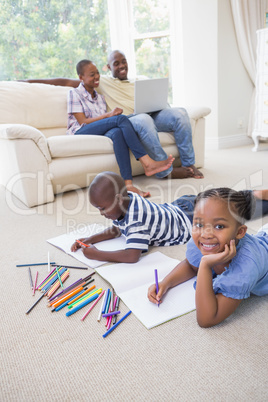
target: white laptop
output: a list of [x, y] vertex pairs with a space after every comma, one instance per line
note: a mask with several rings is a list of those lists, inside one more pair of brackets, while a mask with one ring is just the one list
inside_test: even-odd
[[144, 113], [148, 113], [158, 111], [163, 109], [167, 107], [168, 103], [168, 78], [159, 78], [155, 79], [151, 79], [139, 80], [135, 81], [135, 97], [134, 112], [135, 114]]

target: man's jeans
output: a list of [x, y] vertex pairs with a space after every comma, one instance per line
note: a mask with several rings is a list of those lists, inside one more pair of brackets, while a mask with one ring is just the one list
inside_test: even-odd
[[[175, 141], [179, 151], [182, 166], [192, 166], [195, 162], [195, 157], [192, 142], [192, 131], [189, 117], [185, 109], [181, 108], [167, 108], [158, 112], [147, 114], [141, 114], [130, 116], [129, 118], [144, 147], [151, 158], [158, 161], [167, 159], [167, 155], [160, 143], [158, 132], [174, 132]], [[170, 168], [155, 175], [159, 178], [165, 177], [173, 170], [172, 165]]]

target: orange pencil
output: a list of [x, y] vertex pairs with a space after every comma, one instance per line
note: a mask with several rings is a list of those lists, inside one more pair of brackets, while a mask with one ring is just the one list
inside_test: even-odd
[[96, 287], [94, 284], [93, 286], [88, 289], [80, 295], [76, 297], [76, 298], [69, 302], [68, 301], [68, 305], [73, 303], [77, 300], [82, 297], [86, 294], [88, 293]]
[[78, 293], [82, 290], [83, 290], [83, 286], [81, 286], [79, 287], [66, 295], [58, 300], [50, 304], [50, 306], [52, 306], [54, 308], [58, 307], [59, 305]]
[[85, 285], [87, 282], [88, 281], [83, 281], [79, 283], [75, 286], [69, 290], [63, 291], [64, 293], [62, 294], [61, 292], [60, 294], [53, 297], [53, 298], [54, 299], [49, 302], [50, 304], [51, 305], [57, 301], [58, 301], [78, 288], [80, 288], [80, 287]]

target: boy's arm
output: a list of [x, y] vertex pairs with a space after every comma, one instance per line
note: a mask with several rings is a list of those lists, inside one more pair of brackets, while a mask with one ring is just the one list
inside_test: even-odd
[[88, 247], [82, 247], [82, 250], [85, 256], [88, 258], [101, 261], [117, 262], [124, 263], [134, 263], [138, 261], [141, 255], [142, 250], [136, 249], [129, 249], [110, 251], [105, 251], [99, 250], [95, 247], [92, 245]]
[[[84, 238], [78, 239], [82, 242], [86, 244], [92, 244], [107, 240], [113, 239], [121, 236], [121, 232], [118, 227], [112, 226], [103, 231], [86, 238]], [[81, 246], [78, 242], [75, 242], [71, 247], [71, 251], [75, 251], [82, 247]]]
[[148, 297], [150, 301], [156, 304], [161, 303], [161, 299], [164, 294], [171, 288], [192, 278], [197, 274], [197, 268], [193, 266], [189, 263], [187, 259], [185, 259], [176, 266], [159, 284], [159, 290], [156, 295], [156, 288], [155, 284], [151, 285], [148, 290]]

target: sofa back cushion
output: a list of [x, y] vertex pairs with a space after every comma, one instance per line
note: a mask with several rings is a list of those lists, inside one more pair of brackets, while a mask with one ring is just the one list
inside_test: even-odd
[[[59, 131], [66, 134], [67, 124], [67, 95], [70, 88], [58, 86], [42, 84], [11, 81], [0, 81], [0, 124], [10, 123], [30, 125], [40, 130], [44, 129], [45, 135], [50, 136], [49, 130], [52, 129], [59, 134]], [[62, 130], [54, 130], [61, 128]]]

